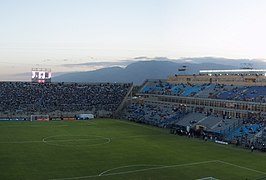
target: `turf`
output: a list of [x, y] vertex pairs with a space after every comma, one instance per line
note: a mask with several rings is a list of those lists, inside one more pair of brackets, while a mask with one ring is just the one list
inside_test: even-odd
[[190, 179], [192, 180], [207, 177], [213, 177], [217, 179], [259, 179], [266, 176], [266, 154], [261, 152], [255, 151], [252, 153], [248, 150], [235, 147], [216, 144], [212, 142], [205, 142], [201, 140], [177, 136], [169, 134], [168, 130], [133, 123], [125, 121], [106, 119], [95, 119], [90, 121], [65, 121], [43, 122], [0, 122], [0, 179], [116, 179]]

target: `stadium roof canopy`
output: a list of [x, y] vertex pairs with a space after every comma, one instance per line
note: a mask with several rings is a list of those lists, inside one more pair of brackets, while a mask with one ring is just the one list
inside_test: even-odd
[[199, 73], [201, 75], [210, 75], [208, 76], [217, 75], [258, 75], [262, 76], [260, 75], [266, 76], [266, 69], [235, 69], [231, 70], [200, 70]]

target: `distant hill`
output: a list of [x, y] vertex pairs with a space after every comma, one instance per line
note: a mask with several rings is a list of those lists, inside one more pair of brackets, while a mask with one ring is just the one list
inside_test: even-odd
[[[171, 61], [151, 60], [149, 61], [140, 61], [132, 63], [128, 65], [124, 68], [118, 67], [112, 67], [104, 68], [92, 71], [82, 72], [76, 72], [68, 73], [57, 76], [53, 78], [53, 82], [119, 82], [132, 82], [137, 85], [141, 84], [147, 79], [166, 79], [168, 76], [178, 74], [198, 74], [199, 70], [206, 69], [206, 70], [211, 69], [236, 69], [237, 67], [229, 65], [225, 65], [212, 63], [198, 63], [200, 64], [192, 63], [180, 63]], [[184, 67], [182, 66], [187, 66], [183, 69], [187, 69], [184, 71], [179, 71], [177, 70]]]

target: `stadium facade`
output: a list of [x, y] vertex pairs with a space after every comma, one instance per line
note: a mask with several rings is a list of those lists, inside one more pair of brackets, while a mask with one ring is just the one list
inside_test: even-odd
[[259, 70], [251, 69], [238, 69], [236, 70], [201, 70], [198, 75], [181, 75], [170, 76], [167, 81], [170, 83], [181, 83], [202, 84], [207, 83], [214, 84], [221, 84], [232, 85], [253, 86], [265, 86], [266, 84], [266, 70], [264, 69], [257, 69]]

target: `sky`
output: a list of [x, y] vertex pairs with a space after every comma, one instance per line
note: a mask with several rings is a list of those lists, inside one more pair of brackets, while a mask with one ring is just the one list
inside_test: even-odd
[[131, 60], [137, 57], [164, 57], [171, 58], [196, 57], [204, 57], [208, 56], [215, 57], [235, 58], [266, 59], [266, 0], [260, 0], [133, 0], [0, 0], [0, 80], [29, 80], [31, 68], [36, 67], [44, 67], [51, 68], [53, 72], [79, 71], [92, 70], [101, 66], [70, 66], [74, 64], [82, 64], [98, 62], [107, 62]]

